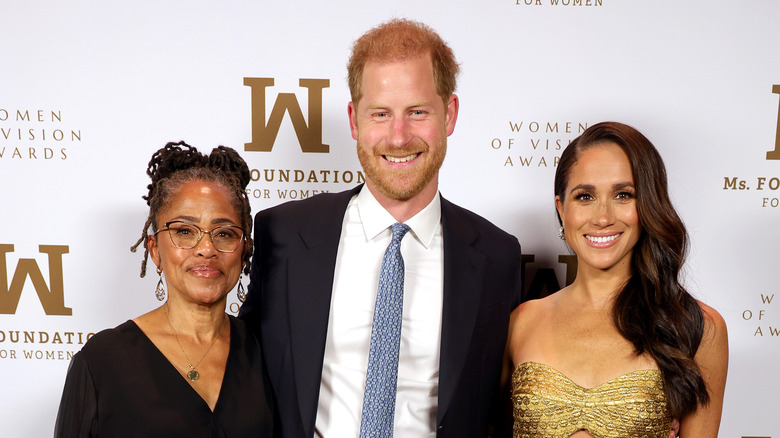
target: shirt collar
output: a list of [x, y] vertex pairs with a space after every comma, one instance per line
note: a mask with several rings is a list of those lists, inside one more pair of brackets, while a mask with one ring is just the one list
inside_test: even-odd
[[[356, 200], [358, 212], [365, 236], [367, 241], [375, 238], [397, 221], [382, 207], [367, 187], [364, 186], [358, 194]], [[441, 200], [438, 190], [431, 202], [418, 213], [403, 223], [409, 226], [414, 237], [427, 249], [430, 245], [441, 220]]]

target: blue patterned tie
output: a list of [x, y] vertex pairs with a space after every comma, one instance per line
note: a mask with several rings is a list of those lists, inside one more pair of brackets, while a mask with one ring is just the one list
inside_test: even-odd
[[369, 355], [360, 431], [360, 438], [388, 438], [393, 436], [393, 424], [396, 396], [398, 364], [403, 305], [404, 265], [400, 250], [401, 240], [410, 228], [403, 223], [396, 223], [391, 226], [393, 235], [392, 240], [385, 252], [381, 267], [377, 297], [374, 312]]

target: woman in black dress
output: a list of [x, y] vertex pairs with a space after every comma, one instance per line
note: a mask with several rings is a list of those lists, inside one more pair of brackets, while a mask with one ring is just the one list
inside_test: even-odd
[[160, 279], [155, 292], [164, 304], [148, 313], [93, 336], [73, 358], [67, 377], [55, 429], [55, 437], [185, 436], [190, 437], [259, 437], [272, 435], [272, 407], [258, 342], [241, 321], [225, 313], [227, 295], [239, 281], [239, 299], [243, 294], [240, 275], [249, 272], [249, 257], [252, 251], [250, 206], [245, 191], [249, 178], [248, 166], [234, 150], [220, 146], [206, 156], [184, 142], [168, 144], [153, 155], [147, 171], [152, 180], [146, 200], [151, 209], [141, 237], [131, 250], [143, 243], [145, 250], [140, 276], [145, 276], [147, 259], [150, 255]]

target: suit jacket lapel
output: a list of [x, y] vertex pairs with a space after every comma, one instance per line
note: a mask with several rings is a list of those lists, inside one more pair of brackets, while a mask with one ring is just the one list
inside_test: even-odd
[[[344, 214], [349, 200], [361, 189], [362, 185], [350, 191], [339, 193], [334, 201], [321, 210], [313, 211], [311, 220], [301, 228], [299, 235], [305, 248], [288, 259], [289, 315], [293, 369], [295, 382], [305, 436], [313, 436], [329, 317], [335, 265]], [[478, 236], [477, 230], [448, 202], [442, 197], [442, 230], [444, 242], [444, 279], [439, 387], [438, 418], [442, 418], [448, 407], [463, 367], [473, 331], [482, 291], [485, 256], [471, 246]]]
[[313, 436], [327, 333], [335, 265], [343, 220], [347, 205], [352, 196], [362, 188], [358, 185], [355, 189], [337, 194], [333, 202], [319, 205], [320, 209], [312, 212], [310, 220], [301, 228], [299, 235], [303, 242], [303, 250], [290, 256], [288, 260], [288, 302], [293, 370], [305, 436]]
[[482, 253], [473, 248], [472, 244], [478, 237], [477, 230], [454, 207], [450, 202], [442, 198], [442, 228], [444, 247], [444, 273], [442, 323], [438, 409], [438, 419], [441, 420], [448, 408], [458, 380], [461, 375], [474, 327], [482, 293], [485, 257]]

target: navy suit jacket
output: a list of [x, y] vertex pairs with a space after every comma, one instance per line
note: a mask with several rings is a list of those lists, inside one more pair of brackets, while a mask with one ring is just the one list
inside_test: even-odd
[[[363, 186], [335, 194], [323, 193], [304, 200], [290, 202], [259, 212], [255, 219], [254, 252], [248, 296], [239, 313], [261, 340], [266, 367], [277, 405], [277, 435], [284, 437], [312, 437], [314, 432], [336, 260], [344, 215], [349, 201]], [[437, 426], [437, 437], [487, 437], [491, 419], [498, 410], [499, 382], [510, 313], [519, 302], [522, 288], [520, 246], [516, 238], [504, 232], [481, 217], [442, 198], [441, 210], [444, 253], [444, 276]]]

